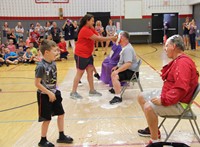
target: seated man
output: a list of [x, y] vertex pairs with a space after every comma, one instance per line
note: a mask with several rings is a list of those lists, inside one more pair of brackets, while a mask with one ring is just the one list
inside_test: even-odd
[[111, 71], [114, 66], [116, 66], [119, 60], [120, 55], [119, 55], [121, 51], [122, 50], [120, 45], [118, 45], [114, 44], [112, 47], [112, 49], [110, 55], [111, 56], [109, 56], [104, 60], [102, 64], [101, 73], [100, 80], [104, 82], [105, 84], [109, 84], [109, 86], [112, 86], [111, 75]]
[[188, 104], [191, 100], [193, 94], [198, 84], [198, 79], [199, 75], [196, 68], [195, 63], [187, 56], [183, 52], [185, 48], [184, 43], [181, 36], [175, 35], [167, 39], [165, 46], [165, 50], [168, 57], [169, 58], [173, 59], [169, 64], [165, 65], [161, 71], [161, 76], [163, 81], [164, 81], [162, 89], [160, 90], [147, 91], [142, 93], [138, 96], [138, 101], [141, 107], [145, 114], [146, 119], [149, 127], [143, 130], [138, 130], [138, 134], [141, 136], [150, 136], [151, 138], [149, 142], [149, 146], [152, 143], [157, 142], [160, 137], [160, 133], [158, 129], [158, 116], [173, 115], [180, 115], [184, 110], [184, 106]]
[[118, 63], [117, 66], [113, 67], [112, 70], [111, 77], [115, 94], [114, 98], [110, 101], [110, 104], [114, 104], [122, 102], [121, 93], [120, 95], [121, 89], [120, 81], [129, 80], [130, 80], [134, 73], [137, 66], [137, 63], [136, 54], [133, 47], [132, 46], [129, 42], [129, 39], [130, 37], [128, 33], [128, 32], [124, 32], [126, 31], [120, 33], [120, 39], [119, 44], [121, 45], [122, 49], [122, 50], [120, 53], [120, 58]]

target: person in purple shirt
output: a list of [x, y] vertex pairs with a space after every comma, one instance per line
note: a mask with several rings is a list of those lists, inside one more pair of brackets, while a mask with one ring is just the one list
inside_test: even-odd
[[112, 49], [110, 55], [104, 60], [102, 64], [101, 73], [100, 80], [104, 82], [106, 84], [110, 84], [108, 85], [112, 87], [111, 75], [111, 71], [114, 66], [116, 66], [118, 62], [120, 57], [120, 53], [122, 49], [120, 45], [113, 44], [112, 48], [110, 49]]

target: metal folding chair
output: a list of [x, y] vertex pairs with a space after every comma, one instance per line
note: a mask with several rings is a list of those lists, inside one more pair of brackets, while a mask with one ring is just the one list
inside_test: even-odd
[[[200, 90], [200, 85], [199, 83], [193, 95], [192, 99], [185, 109], [182, 113], [181, 115], [175, 116], [159, 116], [164, 118], [161, 123], [160, 122], [159, 128], [162, 126], [165, 132], [167, 137], [166, 136], [165, 142], [167, 141], [179, 123], [182, 119], [188, 119], [190, 123], [194, 133], [198, 141], [200, 142], [200, 131], [198, 125], [196, 121], [197, 117], [194, 113], [191, 108], [191, 106], [194, 100], [197, 96]], [[169, 118], [178, 119], [173, 127], [169, 133], [168, 135], [168, 133], [165, 127], [164, 128], [164, 123], [167, 118]], [[194, 124], [192, 123], [194, 122]], [[196, 130], [195, 128], [196, 126]], [[193, 122], [192, 121], [193, 119]]]
[[132, 83], [134, 85], [135, 82], [137, 82], [141, 92], [143, 91], [143, 89], [140, 82], [139, 76], [137, 75], [139, 71], [140, 66], [142, 62], [140, 58], [137, 62], [137, 66], [134, 73], [131, 78], [132, 79], [124, 81], [122, 82], [126, 82], [123, 87], [121, 91], [121, 98], [129, 84]]

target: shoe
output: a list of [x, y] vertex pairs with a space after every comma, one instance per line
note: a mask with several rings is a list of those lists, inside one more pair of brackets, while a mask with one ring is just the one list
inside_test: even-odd
[[89, 96], [102, 96], [102, 94], [101, 93], [96, 91], [95, 89], [94, 91], [90, 91], [89, 94]]
[[71, 136], [65, 135], [65, 137], [61, 139], [57, 139], [57, 143], [72, 143], [73, 142], [73, 138], [69, 137]]
[[115, 91], [112, 87], [109, 91], [110, 93], [115, 94]]
[[70, 98], [75, 99], [82, 99], [83, 97], [79, 94], [76, 92], [71, 92], [70, 94]]
[[[147, 128], [138, 130], [138, 135], [144, 137], [150, 137], [151, 135], [149, 128], [148, 126]], [[161, 136], [160, 131], [158, 129], [158, 137], [160, 140]]]
[[122, 98], [115, 96], [114, 97], [109, 103], [112, 105], [114, 104], [121, 103], [122, 102]]
[[107, 55], [106, 51], [104, 54], [105, 55]]
[[150, 140], [149, 139], [149, 143], [145, 146], [147, 147], [150, 147], [153, 142]]
[[96, 48], [95, 51], [98, 51], [98, 48]]
[[93, 54], [93, 56], [96, 56], [96, 54]]
[[94, 74], [94, 76], [95, 77], [99, 80], [100, 80], [100, 77], [98, 73]]
[[43, 144], [39, 143], [38, 142], [38, 146], [41, 147], [55, 147], [55, 145], [48, 141]]

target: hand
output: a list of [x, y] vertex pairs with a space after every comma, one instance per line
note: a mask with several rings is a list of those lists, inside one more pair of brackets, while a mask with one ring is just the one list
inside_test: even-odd
[[117, 68], [117, 66], [116, 66], [112, 68], [111, 71], [115, 71]]
[[50, 103], [51, 102], [54, 102], [56, 99], [56, 97], [54, 93], [50, 91], [48, 94], [49, 98]]
[[161, 100], [160, 98], [152, 98], [151, 101], [153, 104], [158, 105], [162, 105]]
[[114, 70], [111, 74], [111, 77], [115, 77], [118, 76], [118, 70]]
[[116, 42], [118, 38], [118, 36], [112, 36], [111, 39], [113, 42]]

